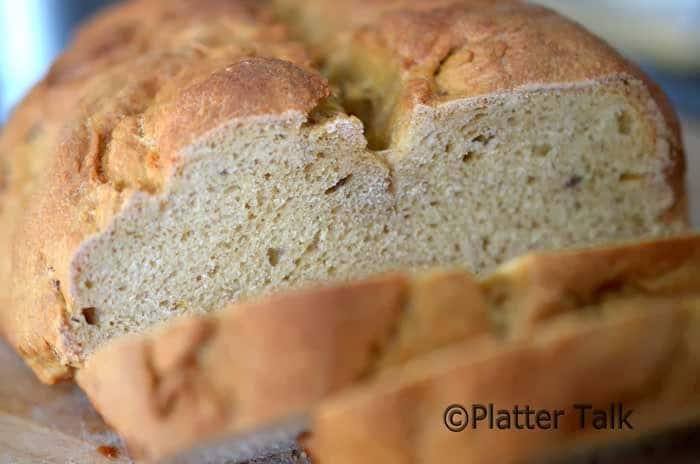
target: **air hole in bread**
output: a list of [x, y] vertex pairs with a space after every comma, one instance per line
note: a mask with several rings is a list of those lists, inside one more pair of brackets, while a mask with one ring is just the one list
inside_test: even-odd
[[352, 176], [352, 174], [348, 174], [348, 175], [340, 179], [331, 187], [325, 190], [324, 194], [332, 194], [336, 192], [339, 188], [343, 186], [349, 181]]
[[567, 181], [565, 184], [566, 189], [567, 188], [574, 188], [577, 186], [581, 183], [583, 179], [581, 176], [577, 175], [572, 175]]
[[480, 134], [472, 139], [472, 142], [479, 143], [483, 145], [487, 145], [490, 141], [494, 139], [494, 135], [490, 135]]
[[88, 325], [96, 325], [97, 323], [97, 319], [96, 308], [92, 307], [81, 308], [81, 312], [85, 321]]
[[641, 174], [634, 173], [628, 172], [623, 172], [619, 177], [619, 181], [622, 182], [633, 182], [642, 180], [645, 177]]
[[473, 160], [474, 158], [475, 153], [473, 151], [469, 151], [465, 153], [462, 158], [462, 162], [467, 163]]
[[622, 135], [630, 135], [633, 123], [632, 118], [627, 111], [622, 111], [616, 116], [617, 127], [618, 133]]
[[538, 156], [542, 157], [546, 156], [550, 153], [552, 149], [551, 145], [545, 143], [545, 144], [538, 145], [534, 147], [533, 152], [536, 156]]
[[268, 262], [272, 267], [276, 266], [279, 262], [280, 255], [280, 251], [274, 248], [268, 248], [267, 251], [267, 256]]

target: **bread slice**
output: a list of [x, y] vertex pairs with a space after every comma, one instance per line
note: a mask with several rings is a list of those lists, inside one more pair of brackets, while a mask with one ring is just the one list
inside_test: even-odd
[[[608, 302], [592, 308], [603, 313], [590, 318], [564, 317], [535, 331], [527, 339], [489, 340], [482, 344], [472, 344], [420, 360], [392, 378], [371, 386], [360, 388], [322, 404], [312, 416], [311, 433], [303, 445], [315, 463], [439, 463], [496, 462], [501, 463], [542, 462], [537, 459], [574, 451], [583, 452], [594, 447], [632, 441], [665, 428], [683, 426], [700, 420], [700, 391], [697, 384], [700, 373], [700, 346], [697, 341], [700, 328], [700, 296], [696, 295], [672, 298], [640, 297]], [[490, 429], [487, 420], [474, 427], [474, 405], [508, 411], [511, 423], [500, 422], [503, 429]], [[454, 404], [463, 405], [469, 416], [469, 428], [459, 432], [450, 431], [443, 421], [448, 407]], [[536, 411], [547, 410], [550, 418], [537, 426], [533, 416], [527, 425], [522, 415], [519, 429], [513, 411], [516, 405]], [[594, 422], [592, 409], [605, 411], [607, 422]], [[576, 405], [589, 405], [584, 418]], [[465, 417], [458, 414], [452, 423], [458, 427]], [[551, 420], [557, 410], [563, 411], [556, 423]]]
[[228, 432], [249, 430], [266, 421], [305, 411], [311, 402], [434, 348], [487, 333], [489, 323], [482, 295], [473, 279], [463, 271], [430, 274], [413, 279], [400, 274], [333, 287], [276, 295], [257, 302], [241, 303], [209, 317], [185, 318], [160, 331], [145, 335], [121, 337], [94, 353], [77, 375], [77, 380], [106, 420], [125, 438], [134, 456], [154, 458], [186, 447], [202, 439]]
[[[562, 388], [563, 399], [585, 401], [595, 392], [595, 399], [640, 401], [672, 407], [665, 396], [656, 397], [655, 382], [675, 388], [674, 407], [689, 406], [700, 392], [694, 391], [696, 354], [693, 339], [700, 300], [700, 235], [618, 247], [529, 256], [514, 260], [477, 284], [465, 271], [435, 272], [413, 277], [398, 274], [329, 288], [282, 294], [255, 302], [238, 304], [214, 316], [182, 320], [156, 333], [121, 338], [96, 351], [78, 373], [77, 381], [107, 421], [124, 437], [134, 455], [157, 458], [219, 436], [244, 431], [309, 410], [319, 400], [359, 382], [370, 383], [370, 393], [356, 395], [364, 406], [356, 408], [350, 399], [329, 408], [332, 413], [352, 418], [348, 428], [358, 429], [356, 446], [374, 434], [386, 441], [388, 449], [401, 442], [408, 453], [413, 445], [402, 441], [412, 436], [405, 427], [428, 427], [440, 418], [423, 415], [422, 400], [431, 408], [442, 401], [488, 400], [492, 394], [548, 400], [532, 393], [539, 385]], [[383, 435], [381, 421], [371, 427], [359, 421], [381, 402], [386, 398], [386, 408], [396, 408], [384, 420], [398, 422]], [[334, 430], [329, 424], [335, 420], [329, 412], [328, 425], [324, 421], [317, 446], [324, 457], [332, 455], [336, 442], [325, 445], [326, 435], [346, 426], [343, 418]], [[619, 384], [573, 387], [596, 372], [605, 379], [627, 363], [630, 369], [615, 374]], [[639, 430], [652, 430], [662, 418], [651, 417]], [[473, 387], [485, 397], [458, 395]], [[527, 369], [542, 373], [548, 383], [541, 383]], [[481, 376], [469, 376], [470, 369], [486, 372]], [[439, 381], [453, 390], [441, 391]], [[397, 409], [405, 407], [405, 421]], [[341, 433], [327, 440], [343, 440]], [[686, 366], [688, 371], [669, 371]]]
[[[16, 113], [29, 117], [24, 127], [42, 123], [37, 101], [52, 107], [45, 141], [31, 148], [22, 136], [2, 145], [10, 186], [0, 201], [15, 237], [12, 266], [0, 266], [12, 276], [11, 302], [3, 307], [4, 333], [44, 381], [68, 378], [104, 342], [127, 333], [141, 331], [179, 315], [210, 312], [240, 299], [306, 283], [353, 279], [392, 269], [421, 269], [433, 266], [465, 266], [478, 273], [529, 250], [593, 244], [674, 233], [686, 228], [683, 155], [676, 118], [662, 94], [636, 69], [580, 27], [543, 8], [509, 1], [360, 2], [363, 14], [333, 35], [333, 25], [347, 20], [336, 15], [335, 2], [301, 1], [298, 14], [287, 14], [283, 4], [240, 0], [133, 1], [111, 10], [81, 32], [72, 48], [58, 61], [37, 91]], [[18, 172], [40, 152], [26, 188]], [[9, 248], [9, 231], [0, 246]]]

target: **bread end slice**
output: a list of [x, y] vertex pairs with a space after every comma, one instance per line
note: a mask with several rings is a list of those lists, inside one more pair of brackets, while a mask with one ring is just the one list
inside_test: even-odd
[[166, 328], [147, 335], [124, 337], [109, 344], [91, 356], [77, 376], [77, 381], [106, 419], [125, 439], [136, 456], [157, 457], [180, 450], [203, 439], [252, 429], [268, 421], [306, 411], [309, 404], [352, 383], [365, 381], [434, 348], [480, 335], [487, 330], [489, 322], [477, 285], [465, 271], [431, 273], [413, 278], [400, 274], [333, 287], [294, 292], [236, 305], [214, 316], [182, 319]]
[[[475, 394], [463, 400], [488, 402], [492, 393], [508, 403], [512, 398], [563, 402], [603, 400], [636, 401], [636, 387], [649, 415], [639, 427], [651, 429], [662, 419], [654, 404], [677, 408], [695, 401], [691, 387], [697, 345], [694, 340], [700, 273], [685, 272], [697, 264], [697, 237], [682, 237], [645, 243], [532, 256], [512, 262], [478, 283], [465, 271], [439, 271], [413, 276], [398, 274], [326, 288], [287, 293], [235, 305], [215, 315], [185, 319], [153, 333], [116, 340], [97, 351], [77, 374], [77, 379], [95, 405], [140, 456], [159, 457], [225, 434], [242, 433], [295, 414], [305, 414], [328, 395], [341, 395], [350, 386], [365, 385], [355, 397], [364, 405], [350, 429], [372, 430], [358, 421], [395, 420], [378, 406], [395, 408], [396, 428], [387, 427], [387, 443], [397, 443], [397, 453], [410, 452], [412, 444], [402, 442], [407, 427], [426, 427], [431, 421], [420, 402], [425, 401], [432, 411], [449, 398], [458, 403], [464, 388], [474, 388]], [[622, 287], [602, 293], [584, 277], [603, 263], [618, 270], [614, 275]], [[521, 278], [538, 275], [550, 262], [563, 272], [545, 281]], [[655, 398], [654, 381], [665, 382], [675, 391]], [[583, 381], [593, 375], [616, 380], [591, 386]], [[553, 391], [535, 393], [542, 380]], [[558, 296], [552, 300], [540, 299], [545, 289]], [[384, 433], [381, 421], [374, 425], [378, 437]], [[584, 439], [575, 433], [563, 441]], [[352, 415], [353, 406], [338, 416]], [[544, 451], [557, 443], [540, 445]], [[559, 311], [547, 311], [555, 302]], [[544, 375], [549, 367], [557, 375]], [[579, 298], [569, 298], [577, 289]]]
[[[700, 346], [697, 342], [700, 301], [697, 295], [687, 299], [635, 299], [611, 305], [603, 319], [564, 318], [534, 332], [528, 338], [508, 341], [497, 340], [445, 350], [417, 361], [392, 378], [338, 395], [320, 404], [312, 414], [309, 435], [303, 446], [315, 463], [407, 463], [430, 462], [454, 463], [473, 462], [524, 463], [573, 452], [583, 455], [597, 447], [632, 442], [647, 434], [695, 423], [700, 419], [700, 393], [697, 388], [697, 379], [700, 374]], [[526, 423], [523, 414], [516, 420], [515, 405], [523, 410], [528, 406], [536, 415], [545, 410], [549, 421]], [[450, 423], [454, 427], [468, 421], [464, 430], [448, 429], [445, 417], [455, 406], [464, 407]], [[474, 426], [475, 407], [489, 408], [493, 405], [493, 415]], [[606, 424], [593, 423], [593, 409], [606, 411]], [[618, 422], [625, 416], [631, 426]], [[612, 407], [617, 411], [614, 419], [610, 412]]]

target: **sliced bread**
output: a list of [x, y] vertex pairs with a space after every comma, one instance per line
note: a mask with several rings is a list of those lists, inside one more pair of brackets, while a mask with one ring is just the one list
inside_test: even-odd
[[[321, 408], [318, 441], [311, 446], [325, 457], [337, 455], [345, 427], [355, 430], [337, 456], [345, 456], [350, 448], [367, 449], [372, 461], [362, 461], [359, 454], [347, 454], [349, 462], [376, 462], [382, 447], [359, 446], [362, 440], [373, 444], [375, 434], [398, 463], [424, 441], [411, 442], [411, 426], [435, 435], [434, 452], [445, 437], [433, 409], [448, 401], [510, 402], [514, 399], [548, 402], [602, 400], [639, 402], [655, 414], [644, 412], [638, 431], [646, 431], [682, 418], [678, 409], [687, 406], [690, 415], [700, 397], [695, 385], [700, 354], [695, 339], [700, 301], [700, 235], [610, 248], [599, 248], [528, 256], [514, 260], [477, 283], [464, 271], [435, 272], [415, 277], [396, 275], [334, 287], [277, 295], [255, 302], [237, 304], [214, 316], [186, 319], [155, 333], [121, 338], [98, 350], [78, 373], [78, 382], [108, 422], [122, 435], [135, 455], [156, 459], [200, 442], [245, 431], [310, 410], [321, 399], [359, 383], [367, 383], [366, 392]], [[477, 450], [467, 435], [450, 440], [464, 456]], [[580, 434], [573, 433], [532, 448], [551, 449], [558, 441], [578, 441]], [[677, 408], [662, 418], [660, 407]], [[548, 398], [558, 387], [562, 396]]]

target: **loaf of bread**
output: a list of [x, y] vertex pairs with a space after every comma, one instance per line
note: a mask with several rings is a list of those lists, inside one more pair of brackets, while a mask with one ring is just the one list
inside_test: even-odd
[[245, 297], [312, 282], [347, 280], [387, 270], [459, 265], [481, 273], [525, 251], [602, 243], [681, 232], [686, 226], [683, 155], [676, 118], [660, 91], [619, 55], [577, 25], [544, 8], [513, 1], [374, 1], [134, 0], [115, 7], [85, 26], [67, 51], [15, 112], [0, 143], [1, 279], [12, 282], [10, 294], [1, 296], [3, 333], [46, 383], [69, 377], [104, 342], [129, 332], [139, 332], [179, 315], [210, 312]]
[[[361, 382], [370, 385], [342, 400], [331, 401], [314, 416], [311, 450], [323, 458], [318, 462], [410, 463], [413, 453], [427, 453], [423, 462], [481, 462], [489, 456], [501, 456], [495, 462], [547, 452], [595, 438], [608, 442], [627, 435], [570, 429], [568, 421], [560, 433], [486, 435], [475, 441], [457, 433], [450, 441], [437, 408], [457, 402], [496, 402], [510, 408], [516, 402], [544, 407], [570, 407], [573, 403], [622, 401], [639, 411], [639, 423], [630, 438], [700, 415], [700, 392], [695, 384], [700, 372], [700, 347], [696, 341], [700, 326], [700, 235], [618, 247], [526, 256], [507, 263], [478, 283], [464, 271], [435, 272], [411, 278], [400, 274], [328, 288], [281, 294], [255, 302], [241, 303], [213, 316], [185, 319], [152, 334], [126, 337], [111, 342], [89, 357], [76, 379], [106, 420], [121, 434], [136, 457], [159, 458], [222, 435], [239, 433], [309, 411], [317, 401]], [[489, 441], [504, 439], [509, 446], [500, 447]]]

